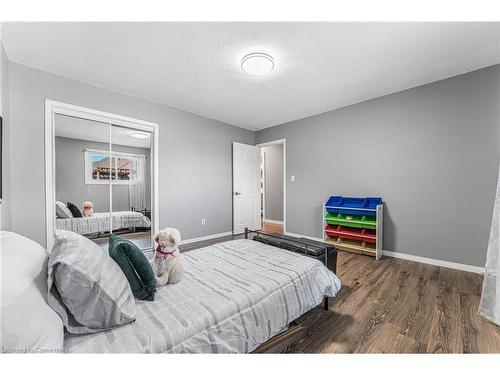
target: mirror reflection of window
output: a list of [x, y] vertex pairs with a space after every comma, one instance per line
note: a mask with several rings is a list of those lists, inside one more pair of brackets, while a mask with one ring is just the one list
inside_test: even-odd
[[98, 150], [90, 150], [85, 150], [86, 180], [86, 184], [96, 184], [103, 183], [107, 184], [111, 181], [118, 183], [128, 184], [136, 182], [138, 174], [137, 168], [140, 164], [141, 155], [113, 152], [111, 157], [108, 156], [109, 152]]
[[137, 173], [133, 170], [135, 169], [135, 161], [136, 157], [116, 157], [115, 160], [115, 166], [113, 171], [114, 173], [113, 179], [120, 181], [131, 181], [131, 176]]
[[101, 154], [91, 154], [92, 171], [91, 172], [93, 181], [101, 181], [110, 179], [110, 159], [108, 156]]

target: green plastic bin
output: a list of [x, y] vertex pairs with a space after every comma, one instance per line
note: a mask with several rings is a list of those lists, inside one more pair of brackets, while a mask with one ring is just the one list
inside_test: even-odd
[[328, 224], [333, 225], [338, 225], [359, 228], [376, 229], [376, 217], [372, 216], [356, 216], [340, 214], [333, 214], [327, 212], [325, 216], [325, 220]]

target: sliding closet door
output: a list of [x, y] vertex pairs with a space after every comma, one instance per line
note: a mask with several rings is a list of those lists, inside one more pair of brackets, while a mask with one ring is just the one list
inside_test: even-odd
[[111, 188], [110, 184], [111, 180], [110, 128], [110, 124], [69, 116], [56, 114], [54, 126], [55, 130], [54, 146], [55, 158], [54, 168], [55, 181], [56, 217], [55, 222], [57, 228], [72, 231], [87, 237], [107, 249], [107, 234], [110, 229], [110, 219], [111, 205], [110, 198]]
[[141, 249], [149, 249], [152, 245], [152, 235], [151, 230], [152, 226], [151, 167], [151, 142], [152, 136], [149, 132], [122, 126], [111, 125], [111, 197], [112, 233], [117, 234], [133, 242]]

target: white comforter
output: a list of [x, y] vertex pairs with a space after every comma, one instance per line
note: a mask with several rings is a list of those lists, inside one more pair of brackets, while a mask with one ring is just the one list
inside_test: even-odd
[[56, 225], [58, 229], [69, 230], [83, 235], [100, 232], [109, 232], [110, 228], [110, 220], [112, 216], [112, 229], [115, 230], [130, 228], [143, 227], [147, 228], [151, 226], [150, 220], [140, 212], [128, 211], [116, 211], [118, 212], [113, 212], [111, 217], [109, 212], [94, 213], [91, 217], [73, 218], [64, 219], [58, 218], [56, 220]]
[[292, 252], [249, 240], [233, 240], [182, 254], [185, 267], [184, 279], [178, 284], [159, 288], [154, 302], [137, 301], [137, 319], [134, 323], [109, 331], [88, 335], [67, 335], [64, 342], [65, 352], [189, 353], [241, 353], [250, 352], [285, 328], [292, 321], [322, 302], [324, 296], [334, 297], [341, 286], [339, 279], [318, 261]]

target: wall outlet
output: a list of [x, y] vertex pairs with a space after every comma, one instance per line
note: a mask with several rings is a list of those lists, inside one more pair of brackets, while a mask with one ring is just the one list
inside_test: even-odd
[[204, 218], [201, 219], [201, 224], [202, 226], [206, 225], [206, 219]]
[[291, 182], [295, 182], [295, 176], [293, 175], [291, 175]]

